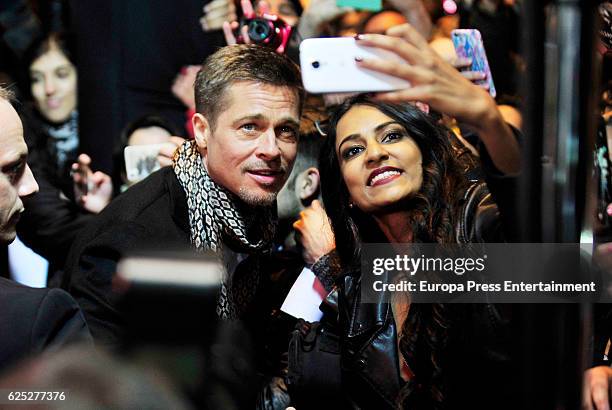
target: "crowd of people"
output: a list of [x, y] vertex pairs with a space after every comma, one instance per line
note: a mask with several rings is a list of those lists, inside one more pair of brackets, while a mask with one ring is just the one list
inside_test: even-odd
[[[298, 408], [411, 409], [518, 408], [517, 363], [512, 306], [497, 304], [412, 303], [408, 293], [371, 303], [362, 302], [362, 255], [365, 244], [460, 244], [517, 242], [517, 181], [525, 165], [522, 134], [524, 101], [517, 83], [527, 68], [514, 32], [519, 22], [521, 1], [481, 0], [465, 1], [385, 0], [377, 11], [340, 7], [335, 0], [184, 1], [182, 5], [139, 1], [101, 6], [88, 2], [11, 0], [0, 9], [0, 243], [5, 247], [16, 239], [49, 262], [44, 289], [17, 284], [6, 271], [0, 278], [0, 390], [64, 389], [73, 408]], [[357, 44], [393, 54], [395, 59], [354, 58], [358, 68], [408, 81], [410, 88], [377, 93], [312, 95], [305, 91], [299, 67], [299, 43], [306, 38], [352, 36]], [[179, 263], [145, 291], [158, 306], [134, 308], [134, 287], [119, 275], [123, 259], [136, 255], [218, 261], [221, 273], [208, 314], [177, 303], [194, 295], [207, 299], [201, 281], [185, 282]], [[608, 358], [612, 333], [612, 309], [599, 305], [589, 333], [591, 347], [575, 354], [593, 356], [583, 372], [582, 404], [585, 409], [609, 410], [612, 372]], [[478, 28], [482, 34], [498, 94], [492, 97], [482, 72], [470, 71], [471, 62], [456, 58], [450, 32], [458, 28]], [[257, 42], [244, 22], [256, 17], [272, 20], [287, 35], [272, 45]], [[609, 94], [603, 94], [600, 146], [612, 140]], [[162, 347], [161, 354], [140, 346], [146, 322], [158, 328], [153, 345]], [[163, 313], [187, 326], [175, 327], [155, 312], [178, 308]], [[180, 349], [186, 356], [167, 366]], [[612, 203], [598, 218], [612, 214]]]

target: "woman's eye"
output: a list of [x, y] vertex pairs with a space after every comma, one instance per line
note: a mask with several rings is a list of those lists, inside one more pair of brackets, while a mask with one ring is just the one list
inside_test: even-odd
[[393, 142], [393, 141], [401, 139], [403, 135], [401, 133], [397, 132], [388, 132], [384, 137], [382, 141], [385, 142]]
[[69, 76], [69, 70], [64, 68], [57, 71], [56, 74], [58, 78], [65, 78]]
[[348, 159], [354, 156], [359, 154], [363, 149], [362, 147], [358, 146], [354, 146], [348, 148], [343, 151], [342, 156], [344, 159]]

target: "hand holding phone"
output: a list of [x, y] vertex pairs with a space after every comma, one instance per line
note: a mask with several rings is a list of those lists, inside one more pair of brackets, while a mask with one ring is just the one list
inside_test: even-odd
[[451, 36], [457, 57], [463, 60], [471, 61], [468, 71], [478, 73], [483, 73], [485, 78], [481, 80], [476, 80], [476, 85], [484, 85], [494, 99], [496, 95], [496, 91], [490, 69], [484, 46], [480, 32], [475, 29], [460, 29], [451, 31]]
[[199, 21], [204, 32], [207, 32], [221, 29], [224, 22], [227, 21], [233, 21], [237, 19], [236, 8], [233, 0], [214, 0], [203, 7], [203, 14]]
[[392, 27], [387, 31], [387, 35], [368, 34], [359, 36], [361, 44], [371, 47], [375, 47], [392, 52], [405, 62], [387, 60], [365, 59], [358, 63], [359, 66], [411, 82], [412, 86], [404, 89], [376, 94], [373, 98], [390, 103], [402, 103], [419, 101], [428, 104], [432, 109], [456, 118], [477, 132], [495, 165], [500, 172], [514, 175], [520, 171], [520, 150], [513, 132], [505, 122], [493, 98], [484, 90], [463, 77], [456, 69], [435, 53], [424, 38], [409, 24]]
[[321, 25], [338, 17], [354, 9], [350, 8], [344, 7], [338, 7], [336, 0], [310, 0], [307, 6], [300, 17], [298, 24], [298, 31], [302, 39], [312, 38], [318, 36]]
[[294, 28], [277, 15], [269, 14], [269, 6], [264, 1], [256, 13], [250, 1], [248, 0], [241, 0], [241, 4], [243, 12], [243, 16], [240, 21], [224, 22], [223, 29], [225, 40], [228, 45], [239, 44], [256, 44], [274, 49], [277, 53], [281, 54], [285, 52]]
[[335, 38], [314, 38], [304, 40], [300, 45], [300, 60], [303, 84], [307, 91], [313, 93], [339, 93], [385, 91], [402, 89], [410, 87], [410, 82], [403, 79], [363, 68], [356, 63], [356, 59], [367, 59], [389, 60], [401, 63], [406, 63], [400, 57], [390, 51], [360, 45], [352, 37], [339, 37]]
[[386, 60], [366, 58], [356, 64], [360, 67], [385, 74], [411, 83], [411, 87], [393, 91], [377, 93], [375, 97], [380, 100], [394, 103], [419, 102], [426, 103], [434, 110], [456, 118], [460, 121], [478, 128], [482, 125], [482, 119], [486, 112], [497, 111], [495, 101], [482, 89], [465, 78], [451, 65], [440, 57], [429, 45], [426, 39], [417, 32], [409, 23], [389, 28], [387, 35], [369, 34], [359, 35], [358, 43], [369, 47], [381, 49], [394, 54], [396, 58]]

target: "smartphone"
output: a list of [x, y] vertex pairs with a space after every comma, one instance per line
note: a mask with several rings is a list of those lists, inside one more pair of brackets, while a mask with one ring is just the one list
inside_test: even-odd
[[304, 40], [300, 45], [300, 62], [304, 87], [309, 93], [333, 93], [366, 92], [391, 91], [411, 87], [408, 81], [384, 74], [358, 67], [355, 61], [355, 57], [384, 59], [389, 60], [395, 60], [408, 64], [394, 53], [376, 48], [360, 46], [353, 37], [338, 37], [334, 38], [313, 38]]
[[157, 157], [160, 149], [165, 144], [150, 144], [146, 145], [138, 145], [128, 146], [124, 149], [124, 153], [126, 172], [126, 176], [129, 182], [137, 182], [143, 179], [161, 167]]
[[488, 84], [490, 94], [494, 99], [496, 96], [496, 91], [485, 50], [480, 31], [473, 29], [458, 29], [451, 32], [451, 36], [455, 51], [458, 58], [469, 58], [473, 61], [468, 71], [478, 71], [486, 74], [486, 78], [476, 83], [478, 84]]
[[377, 12], [382, 10], [382, 0], [336, 0], [336, 4], [338, 8], [349, 7], [358, 10], [366, 10], [370, 11]]

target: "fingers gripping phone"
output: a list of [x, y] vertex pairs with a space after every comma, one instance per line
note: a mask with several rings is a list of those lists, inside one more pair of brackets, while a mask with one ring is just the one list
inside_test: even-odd
[[408, 64], [395, 54], [386, 50], [358, 45], [353, 37], [337, 37], [335, 38], [314, 38], [304, 40], [300, 45], [300, 62], [304, 87], [309, 93], [334, 93], [391, 91], [410, 87], [410, 83], [406, 80], [358, 67], [355, 61], [356, 57], [399, 61]]
[[496, 91], [485, 50], [481, 34], [477, 29], [458, 29], [451, 32], [451, 36], [455, 51], [458, 58], [470, 58], [472, 62], [469, 70], [481, 72], [486, 74], [486, 78], [479, 83], [488, 84], [490, 94], [494, 99], [496, 96]]

